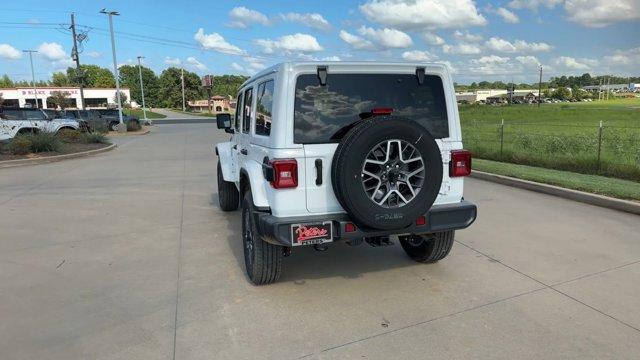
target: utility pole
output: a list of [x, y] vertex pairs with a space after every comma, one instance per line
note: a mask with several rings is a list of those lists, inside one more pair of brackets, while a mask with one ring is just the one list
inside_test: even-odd
[[76, 65], [76, 76], [79, 84], [81, 108], [83, 110], [85, 110], [85, 105], [83, 85], [83, 76], [81, 70], [77, 43], [77, 39], [75, 23], [75, 14], [71, 12], [71, 25], [70, 27], [72, 31], [73, 41], [72, 57], [75, 61]]
[[184, 76], [184, 72], [182, 67], [181, 70], [181, 78], [182, 96], [182, 108], [183, 112], [186, 111], [185, 100], [185, 91]]
[[32, 54], [37, 52], [39, 51], [33, 50], [23, 50], [23, 52], [28, 53], [29, 53], [30, 62], [32, 77], [32, 84], [34, 93], [35, 105], [36, 108], [39, 108], [37, 92], [36, 86], [34, 69], [32, 57]]
[[126, 124], [124, 124], [122, 114], [122, 108], [121, 99], [118, 70], [116, 56], [116, 52], [114, 34], [112, 17], [120, 15], [117, 11], [108, 11], [105, 9], [103, 9], [99, 12], [108, 15], [109, 22], [112, 51], [114, 74], [116, 85], [116, 94], [118, 109], [119, 120], [118, 131], [123, 133], [127, 131]]
[[542, 100], [541, 95], [541, 89], [542, 75], [543, 67], [540, 63], [539, 68], [539, 87], [538, 102], [538, 106], [539, 108]]
[[140, 85], [141, 89], [142, 103], [145, 124], [147, 119], [145, 103], [144, 90], [142, 74], [141, 67], [141, 59], [145, 58], [142, 56], [137, 56], [138, 61], [139, 73]]

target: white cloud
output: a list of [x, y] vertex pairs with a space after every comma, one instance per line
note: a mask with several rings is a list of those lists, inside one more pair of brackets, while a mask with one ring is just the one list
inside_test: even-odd
[[244, 67], [243, 67], [237, 63], [236, 62], [232, 62], [231, 65], [232, 68], [237, 71], [245, 71]]
[[518, 56], [514, 59], [526, 67], [533, 68], [533, 67], [537, 67], [540, 65], [540, 61], [534, 56]]
[[536, 42], [529, 43], [525, 41], [521, 40], [517, 40], [512, 43], [504, 39], [496, 37], [492, 37], [487, 41], [485, 42], [485, 46], [491, 50], [505, 53], [526, 52], [544, 52], [549, 51], [554, 48], [546, 43], [534, 43]]
[[180, 59], [178, 58], [173, 58], [166, 56], [168, 57], [165, 57], [164, 63], [171, 66], [180, 66], [182, 63]]
[[202, 63], [199, 61], [194, 57], [189, 57], [186, 59], [186, 63], [201, 71], [206, 71], [208, 70], [207, 66]]
[[433, 45], [443, 45], [445, 44], [445, 40], [441, 37], [433, 33], [427, 32], [423, 34], [423, 37], [428, 44]]
[[371, 50], [376, 49], [372, 42], [361, 37], [350, 33], [344, 30], [340, 30], [339, 36], [342, 40], [349, 44], [353, 49], [360, 50]]
[[378, 47], [383, 49], [402, 48], [406, 48], [412, 45], [412, 40], [409, 35], [399, 30], [387, 28], [381, 29], [375, 29], [363, 26], [358, 29], [358, 33], [378, 45]]
[[223, 37], [217, 33], [205, 34], [203, 28], [200, 28], [194, 36], [194, 38], [203, 48], [216, 51], [227, 54], [231, 54], [240, 55], [245, 54], [245, 51], [236, 46], [229, 43], [225, 41]]
[[287, 52], [315, 52], [322, 51], [323, 49], [314, 36], [308, 34], [296, 33], [297, 34], [285, 35], [275, 40], [267, 39], [260, 39], [256, 40], [257, 44], [263, 47], [263, 52], [269, 54], [273, 53], [276, 50], [281, 50]]
[[626, 50], [618, 50], [613, 53], [615, 54], [605, 56], [602, 60], [609, 65], [618, 66], [629, 66], [634, 67], [636, 71], [640, 68], [640, 47]]
[[320, 60], [325, 61], [341, 61], [341, 58], [338, 56], [327, 56], [329, 57], [324, 57]]
[[360, 6], [360, 11], [370, 20], [384, 25], [402, 29], [412, 29], [423, 28], [427, 29], [442, 28], [461, 28], [470, 26], [485, 25], [488, 21], [479, 13], [473, 0], [369, 0], [368, 2]]
[[617, 0], [613, 1], [591, 0], [566, 0], [564, 7], [569, 20], [590, 27], [604, 27], [619, 22], [640, 20], [640, 1], [636, 0]]
[[415, 61], [419, 62], [428, 61], [432, 61], [437, 58], [436, 56], [428, 52], [429, 51], [411, 50], [413, 51], [406, 51], [402, 53], [402, 58], [407, 61]]
[[553, 59], [553, 63], [559, 68], [569, 71], [574, 70], [589, 70], [593, 67], [598, 65], [598, 61], [594, 59], [582, 58], [577, 59], [572, 57], [561, 56]]
[[18, 50], [12, 46], [8, 44], [0, 44], [0, 57], [3, 58], [14, 60], [20, 59], [22, 57], [22, 53]]
[[45, 42], [38, 46], [37, 50], [39, 54], [43, 56], [47, 59], [53, 61], [57, 61], [62, 60], [69, 57], [63, 49], [61, 45], [55, 42], [51, 43], [47, 43]]
[[244, 57], [243, 60], [247, 63], [247, 67], [250, 69], [255, 71], [264, 69], [266, 66], [263, 59], [254, 57]]
[[489, 56], [484, 56], [478, 59], [476, 59], [472, 60], [472, 62], [480, 64], [485, 64], [492, 63], [503, 64], [509, 62], [510, 58], [508, 57], [502, 57], [495, 55], [491, 55]]
[[513, 0], [507, 5], [510, 7], [516, 9], [524, 9], [537, 10], [538, 8], [543, 6], [550, 9], [562, 3], [565, 0]]
[[448, 44], [443, 45], [442, 49], [444, 53], [448, 54], [471, 55], [477, 54], [481, 53], [481, 48], [473, 44], [460, 43], [456, 45], [446, 45]]
[[480, 35], [474, 34], [472, 34], [467, 31], [463, 32], [458, 30], [456, 30], [453, 35], [456, 38], [462, 41], [469, 42], [477, 42], [482, 40], [484, 38]]
[[321, 30], [329, 30], [331, 27], [330, 23], [320, 14], [316, 13], [303, 13], [305, 14], [291, 12], [286, 14], [281, 14], [281, 19], [288, 21], [296, 22], [309, 27]]
[[457, 67], [454, 67], [452, 63], [449, 61], [441, 61], [441, 63], [445, 65], [449, 70], [450, 73], [454, 74], [458, 72], [458, 71]]
[[237, 28], [247, 28], [255, 24], [266, 25], [270, 25], [269, 19], [263, 14], [257, 11], [246, 8], [247, 7], [240, 6], [232, 9], [229, 14], [231, 21], [229, 24], [229, 26]]
[[496, 12], [505, 22], [514, 24], [519, 22], [519, 17], [513, 12], [503, 7], [499, 7], [496, 11]]
[[102, 55], [102, 53], [95, 51], [91, 51], [87, 53], [86, 52], [86, 57], [87, 56], [91, 58], [100, 58]]

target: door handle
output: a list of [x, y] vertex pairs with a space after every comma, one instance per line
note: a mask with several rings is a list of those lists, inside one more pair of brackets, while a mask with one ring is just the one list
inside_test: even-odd
[[316, 176], [316, 182], [315, 182], [317, 186], [322, 185], [322, 172], [323, 174], [322, 167], [322, 161], [321, 159], [317, 159], [315, 160]]
[[241, 148], [240, 153], [244, 155], [248, 155], [248, 150], [246, 149], [242, 149]]

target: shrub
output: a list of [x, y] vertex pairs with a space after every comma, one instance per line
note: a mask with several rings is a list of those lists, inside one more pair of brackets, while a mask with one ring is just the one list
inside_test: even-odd
[[105, 144], [109, 144], [110, 143], [107, 137], [102, 133], [96, 132], [92, 132], [94, 133], [82, 133], [81, 136], [81, 141], [88, 144], [91, 143]]
[[58, 138], [63, 142], [68, 143], [77, 143], [81, 142], [81, 134], [79, 131], [71, 129], [61, 129], [57, 134]]
[[32, 142], [29, 135], [18, 135], [13, 138], [10, 142], [8, 147], [10, 152], [15, 155], [23, 155], [28, 154], [31, 150]]
[[127, 131], [136, 131], [141, 129], [141, 126], [139, 122], [137, 121], [129, 121], [126, 123], [127, 127]]
[[31, 141], [31, 151], [35, 153], [42, 152], [48, 152], [57, 151], [60, 149], [61, 145], [60, 141], [55, 134], [41, 131], [39, 132], [27, 135]]
[[95, 132], [99, 133], [104, 134], [108, 133], [109, 130], [106, 124], [102, 123], [98, 123], [92, 127], [92, 131]]

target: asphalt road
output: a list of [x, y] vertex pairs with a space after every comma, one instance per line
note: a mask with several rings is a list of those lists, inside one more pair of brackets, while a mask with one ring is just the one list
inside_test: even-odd
[[452, 255], [437, 264], [426, 265], [410, 262], [398, 245], [385, 248], [334, 246], [322, 254], [310, 248], [297, 249], [285, 262], [281, 282], [263, 288], [250, 285], [243, 274], [239, 213], [222, 213], [217, 206], [215, 163], [211, 145], [227, 137], [212, 124], [158, 125], [149, 136], [118, 138], [119, 149], [94, 157], [34, 166], [0, 169], [0, 359], [285, 359], [308, 358], [363, 359], [470, 358], [513, 359], [637, 359], [640, 349], [640, 217], [477, 180], [466, 180], [466, 197], [480, 206], [479, 219], [470, 229], [458, 232]]

